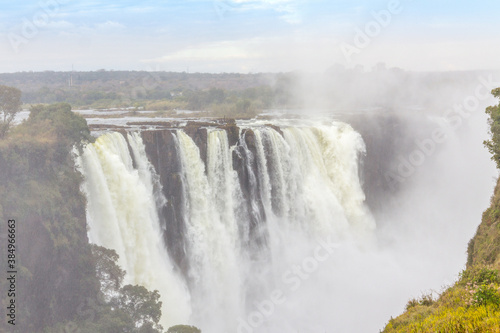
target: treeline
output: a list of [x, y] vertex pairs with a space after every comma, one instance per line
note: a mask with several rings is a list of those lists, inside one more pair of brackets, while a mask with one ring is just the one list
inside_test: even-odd
[[260, 99], [255, 105], [257, 109], [260, 105], [271, 106], [268, 96], [270, 84], [275, 79], [275, 75], [265, 74], [214, 74], [158, 72], [110, 71], [102, 70], [94, 72], [53, 72], [0, 74], [0, 83], [18, 88], [23, 92], [23, 103], [28, 104], [65, 102], [79, 108], [108, 108], [145, 107], [149, 104], [158, 106], [164, 110], [186, 107], [196, 111], [211, 111], [207, 109], [214, 104], [236, 104], [239, 98], [244, 99]]
[[59, 103], [68, 103], [79, 109], [96, 109], [129, 108], [156, 111], [189, 110], [206, 112], [212, 116], [252, 117], [263, 110], [289, 104], [287, 88], [288, 80], [286, 74], [267, 75], [263, 74], [196, 74], [153, 72], [117, 72], [97, 71], [99, 72], [63, 73], [57, 72], [0, 74], [0, 82], [14, 86], [23, 92], [23, 101], [25, 105]]
[[274, 91], [269, 87], [264, 87], [249, 88], [242, 91], [235, 91], [213, 88], [206, 90], [185, 90], [177, 89], [170, 91], [163, 91], [159, 89], [154, 89], [149, 91], [139, 90], [130, 95], [116, 92], [75, 90], [43, 87], [39, 91], [31, 93], [24, 93], [23, 103], [27, 104], [69, 103], [79, 109], [96, 109], [129, 108], [156, 111], [167, 111], [182, 110], [203, 111], [215, 116], [240, 116], [253, 117], [259, 112], [274, 105]]
[[252, 117], [262, 111], [276, 106], [276, 102], [281, 96], [280, 92], [268, 86], [260, 86], [241, 90], [227, 90], [219, 88], [212, 88], [205, 90], [177, 89], [170, 91], [164, 91], [158, 88], [151, 90], [138, 90], [129, 95], [117, 92], [72, 90], [68, 89], [51, 89], [44, 87], [34, 93], [27, 93], [23, 99], [24, 103], [41, 103], [46, 104], [63, 102], [73, 105], [77, 108], [103, 109], [118, 108], [130, 108], [155, 111], [167, 111], [182, 110], [203, 111], [215, 116]]
[[269, 87], [264, 86], [262, 87], [250, 88], [240, 91], [233, 91], [214, 88], [203, 91], [186, 90], [178, 93], [174, 96], [167, 97], [160, 100], [149, 100], [145, 99], [135, 102], [142, 108], [149, 110], [156, 110], [165, 111], [177, 109], [184, 110], [194, 110], [205, 111], [213, 116], [248, 117], [253, 117], [263, 110], [273, 107], [275, 92]]
[[[51, 90], [58, 89], [68, 90], [69, 87], [76, 90], [113, 92], [128, 95], [132, 95], [135, 91], [144, 90], [148, 91], [158, 89], [164, 91], [171, 91], [177, 89], [205, 90], [214, 87], [229, 90], [243, 90], [248, 88], [270, 84], [274, 80], [275, 74], [234, 74], [230, 73], [218, 74], [192, 73], [181, 73], [154, 71], [150, 72], [144, 71], [109, 71], [102, 70], [86, 72], [55, 72], [51, 71], [39, 72], [0, 73], [0, 82], [5, 85], [14, 86], [29, 94], [36, 92], [45, 86]], [[25, 95], [25, 99], [29, 99], [31, 95]]]
[[[23, 93], [23, 103], [28, 104], [64, 102], [69, 103], [76, 108], [124, 108], [131, 107], [169, 110], [186, 108], [195, 111], [204, 111], [222, 114], [233, 113], [250, 113], [267, 108], [290, 109], [308, 108], [313, 109], [346, 110], [350, 111], [376, 107], [388, 110], [422, 110], [439, 113], [457, 103], [465, 95], [469, 95], [478, 85], [477, 78], [481, 76], [485, 80], [494, 80], [492, 73], [496, 76], [500, 74], [483, 71], [430, 73], [422, 72], [410, 72], [395, 68], [387, 68], [378, 65], [370, 71], [359, 68], [346, 69], [341, 66], [335, 66], [322, 73], [306, 73], [296, 72], [269, 74], [241, 74], [231, 73], [221, 74], [130, 71], [56, 72], [29, 72], [0, 74], [0, 84], [19, 88]], [[225, 95], [224, 101], [219, 97], [221, 90]]]

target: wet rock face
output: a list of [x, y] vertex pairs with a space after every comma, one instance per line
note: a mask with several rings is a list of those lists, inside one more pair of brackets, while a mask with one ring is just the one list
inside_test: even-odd
[[244, 129], [236, 145], [236, 149], [233, 152], [233, 168], [237, 173], [245, 205], [244, 212], [249, 223], [249, 231], [248, 240], [251, 246], [259, 247], [265, 244], [266, 240], [261, 231], [262, 224], [266, 219], [266, 215], [260, 195], [261, 189], [261, 185], [257, 176], [258, 174], [257, 159], [256, 161], [257, 150], [255, 142], [255, 133], [250, 129]]
[[168, 244], [168, 250], [171, 256], [182, 271], [186, 272], [188, 266], [184, 243], [184, 226], [185, 224], [183, 211], [184, 203], [183, 188], [182, 179], [180, 171], [180, 159], [178, 155], [172, 130], [162, 130], [158, 131], [146, 131], [142, 132], [142, 138], [145, 145], [146, 153], [157, 174], [159, 175], [163, 194], [167, 200], [167, 204], [159, 210], [162, 227], [165, 230], [163, 236], [166, 244]]
[[432, 137], [432, 132], [437, 125], [430, 121], [424, 114], [418, 115], [388, 113], [386, 114], [353, 114], [340, 119], [349, 124], [362, 136], [366, 146], [366, 155], [362, 159], [360, 167], [360, 176], [363, 181], [363, 189], [366, 196], [366, 203], [374, 215], [383, 217], [385, 212], [398, 205], [398, 197], [400, 193], [410, 186], [411, 178], [401, 177], [398, 170], [402, 160], [407, 159], [417, 147], [416, 142]]
[[233, 146], [238, 142], [240, 135], [240, 128], [234, 123], [229, 123], [224, 125], [219, 127], [219, 128], [224, 129], [227, 133], [229, 146]]
[[208, 136], [207, 127], [213, 127], [214, 125], [213, 123], [193, 122], [188, 122], [186, 126], [183, 130], [186, 134], [190, 136], [200, 150], [200, 154], [201, 158], [206, 166], [207, 162], [207, 148]]

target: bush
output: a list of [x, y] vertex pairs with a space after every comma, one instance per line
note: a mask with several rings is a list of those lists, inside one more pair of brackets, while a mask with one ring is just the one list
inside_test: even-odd
[[[500, 168], [500, 104], [495, 106], [491, 106], [486, 109], [486, 112], [489, 116], [489, 123], [490, 127], [491, 139], [484, 141], [484, 144], [489, 151], [492, 155], [491, 159], [497, 164], [497, 168]], [[500, 88], [495, 88], [497, 89], [492, 90], [492, 95], [497, 98], [500, 98]]]
[[167, 332], [168, 333], [201, 333], [201, 330], [196, 327], [192, 326], [184, 325], [175, 325], [177, 326], [170, 327]]
[[409, 301], [408, 302], [405, 308], [407, 310], [412, 308], [418, 305], [425, 306], [430, 306], [434, 304], [435, 302], [433, 298], [432, 293], [428, 293], [430, 294], [424, 294], [418, 299], [412, 299]]
[[498, 288], [493, 284], [489, 285], [482, 285], [478, 287], [473, 296], [473, 301], [475, 305], [487, 305], [491, 304], [496, 306], [500, 305], [500, 288]]
[[494, 269], [487, 267], [474, 267], [463, 271], [460, 275], [460, 279], [459, 283], [462, 285], [469, 283], [473, 285], [478, 285], [489, 284], [493, 283], [500, 284], [500, 277], [498, 271]]

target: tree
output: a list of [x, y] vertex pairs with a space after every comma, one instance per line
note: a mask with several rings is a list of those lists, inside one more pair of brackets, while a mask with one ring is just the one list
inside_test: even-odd
[[[496, 162], [497, 168], [500, 168], [500, 104], [495, 106], [490, 106], [486, 109], [486, 113], [490, 116], [488, 121], [490, 126], [491, 139], [483, 142], [484, 144], [492, 155], [491, 159]], [[497, 98], [500, 98], [500, 88], [492, 89], [492, 95]]]
[[92, 244], [91, 249], [96, 262], [96, 273], [101, 285], [101, 291], [104, 295], [104, 298], [108, 301], [119, 292], [125, 273], [116, 263], [119, 257], [116, 251]]
[[175, 325], [177, 326], [170, 327], [167, 332], [168, 333], [201, 333], [201, 330], [196, 327], [192, 326], [184, 325]]
[[95, 261], [96, 273], [101, 285], [101, 290], [105, 303], [104, 309], [98, 321], [94, 323], [85, 323], [84, 325], [88, 331], [122, 332], [145, 333], [156, 333], [163, 332], [163, 328], [159, 323], [161, 316], [161, 306], [160, 295], [157, 290], [151, 292], [142, 286], [136, 285], [126, 285], [121, 287], [125, 275], [125, 271], [121, 269], [117, 263], [119, 256], [114, 250], [95, 245], [91, 245], [93, 257]]
[[21, 91], [17, 88], [0, 85], [0, 110], [3, 114], [3, 122], [0, 128], [0, 138], [5, 136], [9, 128], [10, 124], [14, 119], [16, 114], [21, 108], [22, 103], [21, 100]]
[[71, 111], [72, 109], [70, 104], [66, 103], [55, 103], [57, 104], [45, 105], [35, 105], [30, 108], [30, 115], [26, 123], [41, 132], [48, 130], [48, 128], [42, 128], [46, 125], [49, 124], [50, 129], [57, 137], [60, 147], [72, 147], [75, 145], [80, 148], [84, 142], [94, 142], [95, 140], [91, 135], [85, 119], [80, 115]]
[[137, 285], [126, 285], [120, 290], [120, 294], [113, 302], [132, 319], [136, 327], [145, 332], [156, 332], [155, 330], [161, 331], [163, 330], [162, 326], [158, 323], [161, 317], [161, 306], [160, 295], [157, 290], [150, 292], [145, 287]]

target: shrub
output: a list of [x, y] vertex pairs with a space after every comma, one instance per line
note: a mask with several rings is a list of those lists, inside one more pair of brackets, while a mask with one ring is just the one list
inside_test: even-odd
[[477, 288], [472, 298], [474, 305], [486, 305], [490, 304], [495, 305], [500, 305], [500, 296], [499, 289], [496, 285], [493, 284], [489, 285], [482, 285]]
[[428, 293], [430, 294], [424, 294], [418, 299], [416, 299], [414, 298], [407, 302], [405, 309], [407, 310], [412, 308], [418, 305], [425, 306], [430, 306], [434, 304], [435, 302], [435, 300], [433, 298], [432, 293]]
[[184, 325], [175, 325], [177, 326], [170, 327], [167, 332], [168, 333], [201, 333], [201, 330], [196, 327], [192, 326]]
[[489, 284], [493, 283], [500, 284], [500, 277], [497, 270], [489, 267], [474, 267], [463, 271], [460, 275], [460, 279], [459, 283], [462, 285], [469, 283], [473, 285], [478, 285]]

